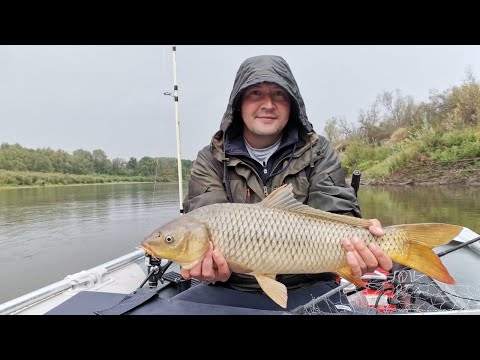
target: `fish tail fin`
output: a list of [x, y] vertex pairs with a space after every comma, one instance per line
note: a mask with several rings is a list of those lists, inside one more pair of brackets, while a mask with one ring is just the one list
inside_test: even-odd
[[355, 275], [349, 266], [346, 266], [336, 271], [336, 274], [354, 284], [357, 286], [365, 288], [365, 284], [362, 280], [362, 279]]
[[407, 235], [407, 251], [400, 255], [392, 255], [391, 258], [394, 261], [418, 271], [432, 278], [448, 284], [454, 284], [455, 280], [451, 276], [439, 257], [432, 249], [437, 246], [445, 245], [449, 242], [463, 230], [463, 227], [449, 224], [431, 223], [425, 223], [421, 224], [407, 224], [395, 226], [401, 228]]

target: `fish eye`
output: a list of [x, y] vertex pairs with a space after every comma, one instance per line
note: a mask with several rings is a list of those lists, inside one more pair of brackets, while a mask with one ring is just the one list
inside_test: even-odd
[[165, 242], [168, 243], [169, 243], [173, 242], [174, 238], [171, 234], [167, 234], [165, 237]]

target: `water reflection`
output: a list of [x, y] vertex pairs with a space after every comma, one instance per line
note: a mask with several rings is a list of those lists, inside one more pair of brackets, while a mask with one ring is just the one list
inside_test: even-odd
[[471, 187], [435, 186], [404, 187], [400, 186], [363, 186], [360, 190], [358, 195], [363, 217], [368, 218], [378, 218], [384, 226], [395, 224], [426, 222], [437, 222], [455, 224], [467, 227], [480, 234], [480, 222], [478, 216], [480, 212], [480, 189]]
[[0, 190], [0, 303], [7, 300], [59, 280], [72, 273], [87, 269], [132, 251], [138, 246], [143, 238], [155, 228], [179, 215], [178, 192], [178, 184], [155, 184], [155, 193], [153, 184], [127, 184], [75, 186], [47, 188]]

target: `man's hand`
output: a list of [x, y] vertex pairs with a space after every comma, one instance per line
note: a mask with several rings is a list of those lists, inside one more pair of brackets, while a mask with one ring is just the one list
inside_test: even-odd
[[209, 248], [203, 260], [198, 264], [189, 270], [182, 268], [181, 271], [181, 276], [186, 280], [192, 277], [202, 281], [212, 282], [221, 281], [223, 282], [228, 280], [231, 274], [231, 271], [222, 253], [217, 250], [213, 250], [213, 245], [211, 241], [209, 243]]
[[[370, 243], [368, 246], [356, 236], [352, 236], [354, 237], [342, 239], [342, 244], [347, 253], [347, 261], [354, 274], [359, 277], [363, 276], [366, 273], [375, 271], [379, 267], [387, 271], [391, 270], [393, 265], [392, 261], [385, 253], [382, 249], [373, 243]], [[378, 219], [369, 219], [372, 224], [369, 228], [369, 231], [375, 236], [382, 236], [385, 234]]]

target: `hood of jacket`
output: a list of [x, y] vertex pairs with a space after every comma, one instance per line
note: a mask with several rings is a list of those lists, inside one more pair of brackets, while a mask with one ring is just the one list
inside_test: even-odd
[[306, 113], [305, 105], [297, 84], [289, 66], [282, 57], [274, 55], [262, 55], [247, 58], [240, 66], [237, 72], [227, 107], [220, 125], [220, 130], [217, 131], [213, 137], [212, 145], [220, 150], [224, 142], [229, 131], [232, 130], [232, 125], [236, 125], [239, 129], [241, 126], [240, 106], [239, 101], [244, 90], [248, 87], [252, 85], [265, 82], [274, 83], [282, 87], [289, 93], [291, 100], [291, 112], [288, 126], [295, 122], [299, 125], [299, 128], [302, 133], [311, 133], [313, 129], [312, 125], [308, 120]]

